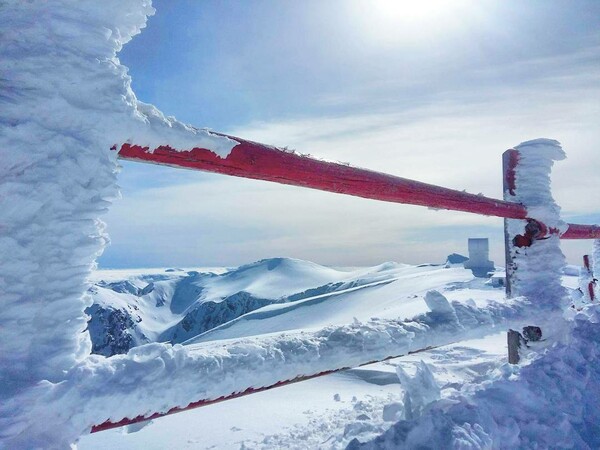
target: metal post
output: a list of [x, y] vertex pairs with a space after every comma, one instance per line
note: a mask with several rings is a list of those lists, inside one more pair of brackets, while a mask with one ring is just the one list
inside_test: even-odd
[[589, 281], [587, 285], [587, 296], [589, 296], [589, 300], [593, 302], [595, 299], [595, 280], [594, 275], [590, 261], [590, 255], [584, 255], [583, 258], [584, 267], [584, 271], [586, 271], [586, 277]]
[[[518, 163], [519, 155], [517, 150], [511, 149], [504, 152], [502, 157], [503, 167], [503, 199], [506, 201], [514, 201], [516, 186], [516, 167]], [[504, 225], [505, 253], [505, 272], [506, 274], [505, 287], [507, 299], [512, 297], [512, 280], [515, 269], [513, 259], [511, 255], [511, 250], [513, 243], [508, 231], [508, 219], [504, 218]]]

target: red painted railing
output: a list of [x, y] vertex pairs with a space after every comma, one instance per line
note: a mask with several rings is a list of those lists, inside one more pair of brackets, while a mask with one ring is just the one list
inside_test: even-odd
[[[297, 186], [389, 202], [426, 206], [432, 208], [452, 210], [505, 218], [520, 219], [528, 218], [526, 208], [519, 204], [468, 193], [338, 163], [323, 161], [273, 147], [237, 138], [232, 138], [239, 142], [225, 159], [210, 151], [202, 148], [180, 151], [165, 145], [148, 152], [146, 148], [132, 144], [122, 144], [119, 153], [119, 158], [123, 159], [185, 168]], [[592, 225], [581, 225], [569, 224], [569, 230], [560, 237], [564, 239], [587, 239], [600, 238], [600, 227]]]
[[[468, 193], [338, 163], [319, 160], [277, 148], [237, 138], [231, 138], [239, 142], [225, 159], [206, 149], [198, 148], [181, 151], [165, 145], [150, 151], [146, 148], [133, 144], [123, 144], [118, 152], [120, 159], [179, 167], [309, 188], [389, 202], [426, 206], [431, 208], [452, 210], [511, 219], [528, 219], [525, 238], [532, 240], [542, 238], [548, 234], [557, 234], [558, 230], [550, 229], [538, 221], [528, 218], [526, 208], [521, 204]], [[202, 399], [183, 407], [174, 407], [166, 412], [132, 418], [126, 418], [116, 422], [107, 421], [92, 428], [91, 433], [145, 421], [183, 411], [200, 407], [349, 369], [345, 367], [338, 369], [281, 381], [266, 387], [252, 388], [215, 399]], [[559, 237], [563, 239], [600, 239], [600, 226], [569, 224], [568, 230]], [[504, 154], [504, 188], [514, 195], [515, 168], [518, 161], [518, 154], [514, 149]], [[364, 365], [381, 361], [370, 361]]]

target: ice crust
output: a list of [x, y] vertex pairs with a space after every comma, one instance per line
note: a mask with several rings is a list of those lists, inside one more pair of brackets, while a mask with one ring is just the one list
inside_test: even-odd
[[[526, 206], [529, 217], [544, 223], [548, 228], [556, 229], [561, 233], [567, 230], [567, 224], [560, 219], [560, 208], [553, 199], [551, 192], [550, 174], [554, 162], [566, 158], [559, 142], [549, 139], [537, 139], [522, 143], [514, 148], [519, 152], [519, 160], [516, 170], [516, 196], [510, 199]], [[515, 295], [523, 295], [539, 305], [550, 309], [562, 307], [567, 294], [561, 283], [562, 271], [567, 262], [560, 248], [559, 234], [554, 233], [544, 240], [535, 240], [530, 247], [511, 247], [511, 257], [516, 268], [512, 278], [512, 290]], [[511, 238], [524, 232], [526, 221], [508, 219], [508, 231]]]
[[166, 117], [152, 106], [138, 102], [130, 87], [130, 78], [115, 54], [145, 25], [147, 16], [155, 13], [149, 0], [108, 0], [104, 2], [64, 0], [33, 1], [10, 0], [0, 2], [0, 189], [0, 325], [0, 439], [5, 440], [24, 430], [32, 417], [22, 408], [12, 409], [8, 406], [18, 397], [31, 407], [30, 389], [34, 387], [44, 397], [64, 379], [66, 372], [90, 353], [84, 308], [90, 304], [87, 278], [108, 239], [99, 218], [118, 194], [116, 179], [116, 153], [109, 148], [128, 142], [152, 148], [165, 143], [179, 149], [204, 147], [225, 158], [236, 142], [230, 139], [188, 126]]
[[455, 318], [429, 312], [409, 321], [375, 320], [365, 323], [356, 322], [350, 325], [328, 327], [314, 332], [304, 331], [185, 346], [154, 343], [131, 349], [128, 354], [110, 357], [90, 356], [67, 372], [62, 383], [43, 382], [19, 396], [6, 399], [3, 410], [12, 412], [20, 421], [4, 421], [2, 439], [7, 448], [64, 448], [89, 431], [92, 425], [159, 412], [165, 412], [175, 406], [184, 406], [201, 399], [214, 399], [224, 395], [273, 384], [280, 381], [339, 368], [352, 367], [390, 356], [406, 354], [410, 351], [496, 333], [499, 327], [524, 325], [531, 308], [523, 297], [501, 304], [492, 302], [485, 308], [478, 308], [454, 302]]

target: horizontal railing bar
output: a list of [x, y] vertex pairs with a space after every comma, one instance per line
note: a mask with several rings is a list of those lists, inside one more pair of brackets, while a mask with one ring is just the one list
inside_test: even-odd
[[572, 224], [568, 224], [569, 228], [565, 233], [561, 235], [561, 239], [600, 239], [600, 226], [596, 225], [588, 225]]
[[140, 146], [124, 144], [119, 153], [119, 158], [186, 168], [309, 188], [377, 200], [475, 213], [484, 215], [522, 219], [526, 218], [526, 210], [522, 205], [446, 188], [333, 162], [324, 161], [264, 145], [235, 138], [239, 143], [226, 158], [221, 158], [209, 150], [197, 148], [187, 151], [178, 151], [167, 146], [159, 147], [150, 153]]
[[271, 385], [257, 388], [249, 388], [243, 391], [224, 396], [214, 399], [205, 399], [193, 402], [184, 407], [175, 407], [163, 413], [154, 413], [146, 417], [141, 415], [134, 418], [125, 418], [117, 422], [107, 421], [101, 424], [93, 426], [90, 433], [94, 433], [147, 421], [166, 416], [214, 404], [281, 387], [344, 371], [377, 363], [384, 362], [389, 360], [426, 351], [453, 344], [449, 343], [438, 346], [431, 346], [421, 349], [393, 356], [389, 356], [383, 359], [370, 361], [359, 365], [355, 367], [346, 367], [325, 371], [311, 375], [299, 376], [290, 380], [280, 381]]
[[[489, 216], [517, 219], [527, 219], [527, 210], [522, 204], [494, 199], [369, 170], [317, 159], [307, 156], [234, 137], [238, 143], [226, 158], [221, 158], [210, 150], [199, 148], [182, 151], [172, 148], [167, 145], [158, 147], [149, 153], [148, 148], [132, 144], [123, 144], [119, 151], [119, 158], [126, 160], [158, 164], [286, 184], [382, 201], [423, 206], [431, 208], [466, 212]], [[569, 230], [561, 237], [565, 239], [587, 239], [600, 238], [600, 228], [593, 225], [570, 225]]]

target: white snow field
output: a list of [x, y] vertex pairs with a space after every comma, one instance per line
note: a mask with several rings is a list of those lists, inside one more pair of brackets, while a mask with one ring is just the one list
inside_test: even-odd
[[[115, 449], [123, 438], [124, 448], [139, 446], [164, 448], [216, 446], [287, 448], [343, 447], [392, 448], [599, 448], [600, 420], [600, 316], [595, 305], [582, 305], [579, 311], [572, 310], [560, 281], [564, 261], [557, 234], [510, 253], [518, 273], [514, 298], [509, 299], [473, 280], [467, 272], [454, 268], [385, 265], [365, 272], [334, 270], [292, 260], [269, 260], [213, 276], [165, 270], [150, 282], [139, 273], [119, 286], [110, 281], [93, 286], [90, 276], [108, 238], [99, 218], [118, 194], [116, 147], [129, 141], [153, 149], [164, 142], [181, 149], [200, 146], [225, 159], [236, 144], [232, 139], [184, 124], [137, 100], [117, 53], [140, 30], [154, 11], [149, 0], [52, 0], [38, 1], [6, 0], [0, 1], [0, 232], [0, 449], [66, 449], [76, 445]], [[550, 170], [554, 161], [565, 157], [557, 141], [538, 139], [518, 146], [522, 161], [516, 176], [518, 196], [531, 217], [563, 231], [560, 213], [550, 194]], [[136, 433], [108, 432], [87, 436], [94, 425], [157, 412], [305, 376], [450, 344], [406, 359], [355, 370], [160, 420]], [[504, 364], [500, 332], [530, 324], [542, 326], [545, 338], [518, 367]], [[100, 306], [127, 308], [144, 322], [132, 337], [126, 324], [119, 342], [91, 342], [104, 320], [121, 316], [105, 309], [88, 328], [88, 309]], [[249, 306], [217, 329], [195, 336], [201, 314], [189, 317], [190, 309], [243, 304]], [[522, 232], [524, 221], [510, 221], [509, 233]], [[98, 353], [128, 351], [108, 358]], [[177, 342], [194, 338], [187, 346]]]
[[[450, 281], [484, 286], [468, 271], [440, 266], [415, 267], [394, 263], [386, 263], [376, 267], [351, 270], [336, 270], [305, 261], [286, 258], [272, 258], [239, 267], [228, 271], [216, 268], [211, 271], [171, 269], [150, 271], [146, 274], [137, 271], [130, 274], [119, 271], [104, 271], [94, 274], [95, 284], [91, 291], [94, 304], [87, 310], [91, 317], [88, 327], [92, 337], [93, 352], [107, 356], [127, 352], [131, 347], [149, 342], [199, 342], [255, 335], [288, 330], [319, 329], [329, 325], [343, 325], [357, 320], [368, 321], [376, 314], [377, 318], [394, 319], [413, 316], [428, 311], [425, 303], [417, 299], [417, 293], [440, 288]], [[488, 290], [491, 300], [500, 301], [503, 297], [501, 293]]]
[[[426, 408], [444, 408], [504, 380], [512, 380], [517, 396], [520, 392], [516, 380], [530, 362], [528, 357], [520, 367], [507, 364], [506, 330], [501, 328], [480, 339], [472, 339], [409, 355], [235, 399], [139, 424], [84, 436], [77, 446], [82, 449], [162, 449], [166, 448], [217, 449], [344, 448], [355, 439], [364, 443], [376, 438], [400, 420], [418, 420]], [[375, 317], [409, 319], [429, 311], [428, 303], [442, 313], [453, 313], [452, 309], [444, 310], [444, 297], [458, 305], [476, 305], [480, 307], [504, 299], [504, 289], [490, 287], [486, 280], [473, 277], [471, 270], [441, 265], [414, 266], [392, 263], [369, 268], [338, 271], [302, 261], [277, 258], [245, 266], [252, 268], [253, 285], [267, 298], [286, 291], [279, 282], [273, 285], [273, 294], [269, 292], [270, 281], [282, 279], [279, 274], [272, 274], [278, 267], [291, 277], [298, 271], [319, 285], [325, 283], [328, 275], [332, 281], [361, 282], [360, 288], [341, 289], [336, 292], [260, 308], [188, 341], [188, 347], [197, 349], [235, 345], [236, 339], [277, 332], [317, 329], [356, 320], [366, 322]], [[444, 436], [433, 436], [433, 426], [420, 435], [418, 443], [426, 448], [448, 448], [450, 441], [444, 441]], [[139, 272], [127, 278], [128, 272], [103, 271], [95, 275], [96, 279], [139, 279]], [[495, 405], [499, 415], [510, 414], [510, 404], [518, 400], [508, 394]], [[233, 279], [228, 286], [224, 277], [217, 283], [223, 292], [232, 293], [241, 286], [239, 279]], [[554, 344], [562, 331], [556, 327], [543, 327], [544, 337]], [[577, 286], [576, 270], [563, 277], [563, 284], [571, 289]], [[545, 352], [546, 343], [532, 344], [532, 351]], [[432, 293], [438, 293], [438, 303], [431, 301]], [[491, 443], [482, 438], [480, 447], [484, 448]], [[576, 434], [571, 432], [569, 439], [577, 442]], [[428, 373], [433, 374], [434, 384], [429, 383]], [[374, 447], [394, 446], [377, 442]], [[505, 441], [508, 448], [517, 441]], [[418, 444], [407, 444], [407, 448], [414, 448]], [[471, 447], [479, 448], [474, 440]]]

